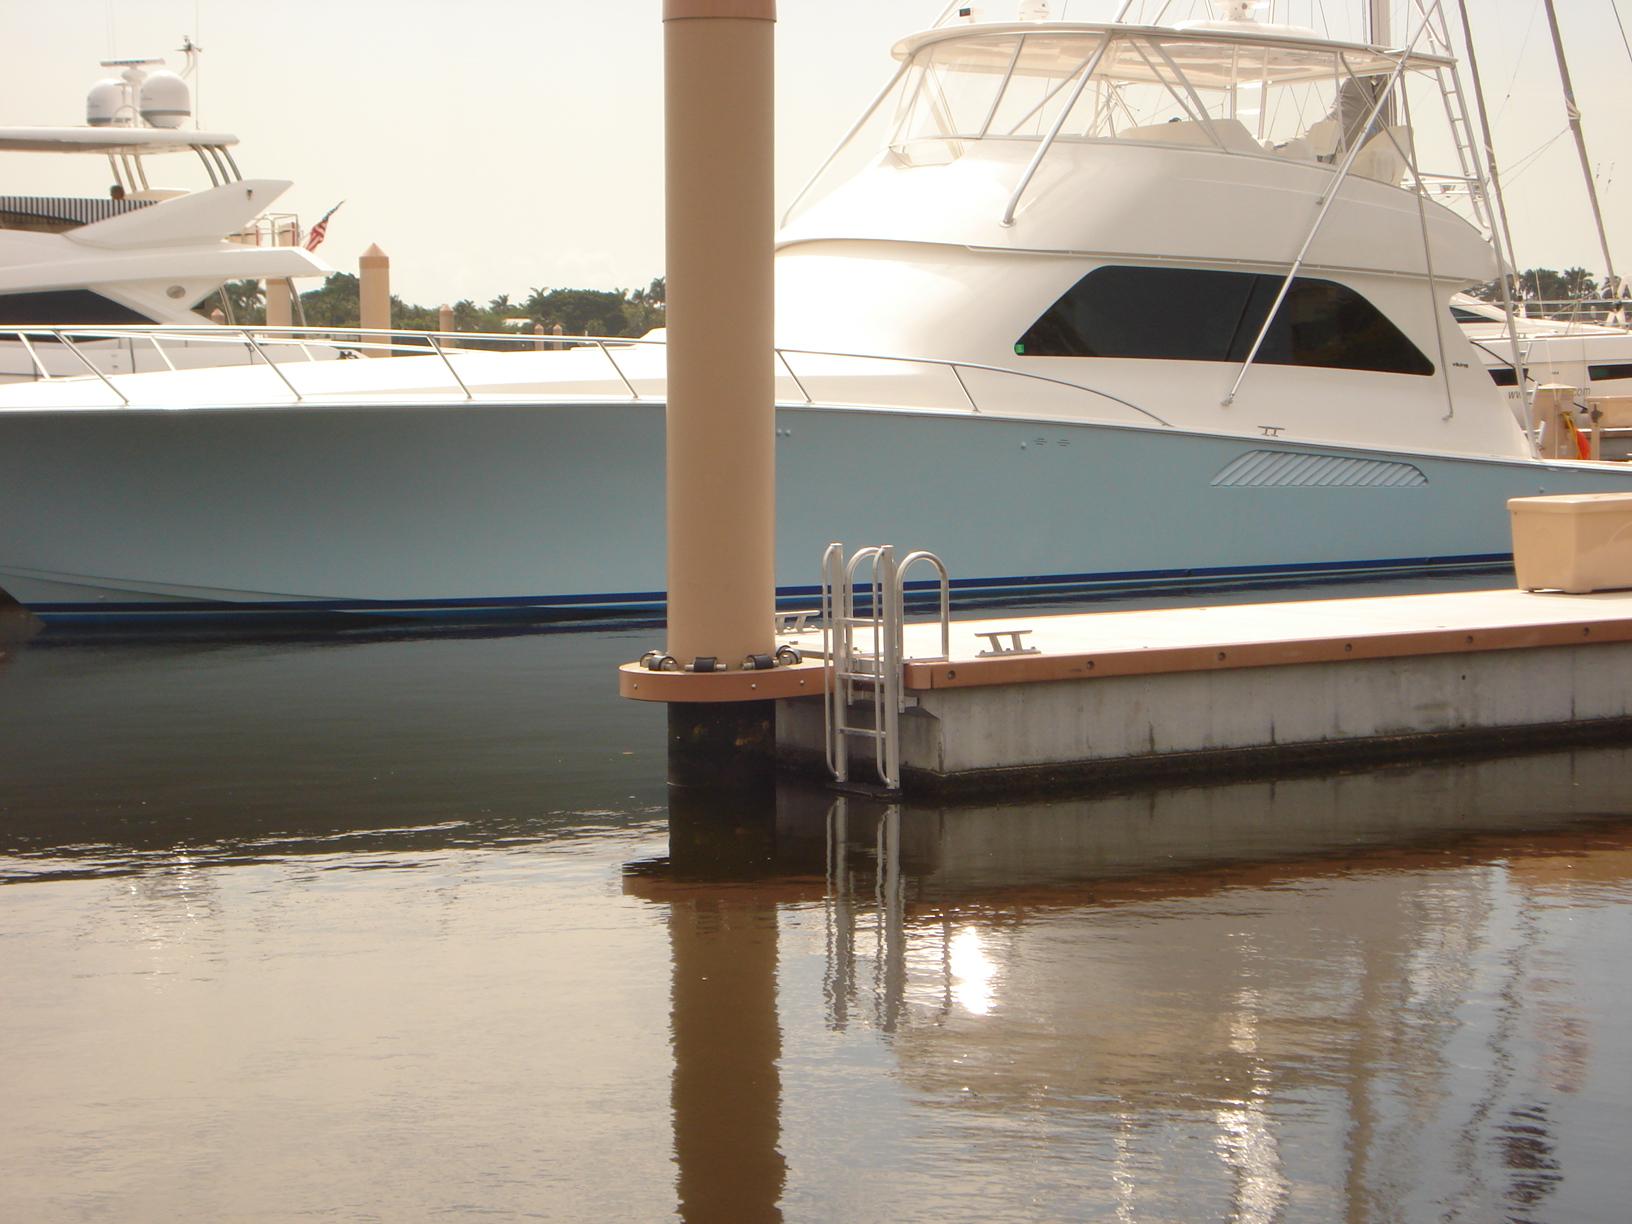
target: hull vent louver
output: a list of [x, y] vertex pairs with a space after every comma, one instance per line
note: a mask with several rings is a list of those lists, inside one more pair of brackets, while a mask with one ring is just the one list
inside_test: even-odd
[[1220, 470], [1210, 482], [1215, 487], [1414, 487], [1428, 485], [1427, 477], [1419, 467], [1403, 462], [1269, 450], [1255, 450], [1244, 453]]

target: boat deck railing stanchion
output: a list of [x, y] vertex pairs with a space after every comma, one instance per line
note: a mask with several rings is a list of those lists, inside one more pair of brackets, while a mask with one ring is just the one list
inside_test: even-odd
[[443, 349], [435, 334], [426, 332], [426, 337], [430, 345], [455, 381], [467, 400], [474, 400], [474, 395], [455, 369], [448, 355]]
[[61, 329], [52, 329], [51, 334], [62, 344], [119, 399], [122, 405], [128, 406], [130, 402], [128, 398], [107, 376], [103, 371], [82, 352]]

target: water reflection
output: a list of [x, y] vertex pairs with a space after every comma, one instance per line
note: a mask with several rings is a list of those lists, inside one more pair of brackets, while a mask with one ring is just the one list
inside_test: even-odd
[[973, 807], [890, 807], [792, 787], [747, 804], [666, 787], [662, 712], [616, 699], [611, 668], [646, 642], [641, 632], [312, 642], [21, 644], [0, 669], [0, 881], [0, 1043], [19, 1054], [0, 1071], [0, 1161], [0, 1218], [464, 1215], [728, 1219], [1616, 1219], [1625, 1198], [1624, 1103], [1632, 1097], [1632, 981], [1619, 969], [1632, 936], [1632, 750], [1599, 748], [1512, 759]]
[[644, 636], [626, 633], [513, 635], [450, 641], [368, 635], [319, 645], [298, 641], [216, 641], [51, 645], [49, 636], [19, 649], [0, 673], [0, 880], [139, 873], [168, 862], [178, 846], [213, 863], [275, 862], [291, 855], [329, 857], [355, 867], [375, 856], [584, 836], [663, 816], [665, 792], [661, 710], [617, 700], [610, 690], [614, 664]]
[[[671, 857], [629, 866], [625, 891], [668, 908], [673, 950], [674, 1131], [681, 1186], [713, 1180], [732, 1152], [746, 1156], [730, 1210], [739, 1218], [775, 1218], [802, 1186], [870, 1156], [809, 1114], [809, 1085], [788, 1084], [786, 1066], [804, 1061], [775, 1020], [818, 1007], [830, 1034], [877, 1033], [914, 1108], [939, 1117], [932, 1141], [970, 1145], [953, 1178], [1012, 1185], [1011, 1177], [972, 1173], [970, 1160], [1031, 1161], [1026, 1201], [1043, 1216], [1258, 1220], [1293, 1218], [1551, 1218], [1559, 1197], [1601, 1206], [1613, 1171], [1595, 1164], [1600, 1133], [1622, 1110], [1609, 1081], [1628, 1087], [1630, 1051], [1605, 1028], [1626, 990], [1595, 975], [1595, 959], [1617, 945], [1571, 926], [1595, 905], [1617, 901], [1622, 941], [1632, 872], [1632, 820], [1623, 785], [1632, 749], [1594, 749], [1527, 758], [993, 807], [911, 808], [786, 787], [760, 818], [674, 811]], [[926, 1182], [896, 1166], [882, 1180], [920, 1207], [967, 1208], [967, 1186]], [[820, 981], [786, 967], [805, 953], [821, 957]], [[1060, 1142], [1075, 1153], [1067, 1169], [1034, 1153]], [[713, 1216], [682, 1195], [685, 1219]], [[705, 1083], [715, 1086], [708, 1108], [692, 1095]], [[801, 1121], [824, 1133], [816, 1151]]]

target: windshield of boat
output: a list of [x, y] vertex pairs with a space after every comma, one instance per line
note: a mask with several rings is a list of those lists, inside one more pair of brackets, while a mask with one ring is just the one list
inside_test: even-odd
[[[1038, 140], [1059, 124], [1059, 140], [1109, 139], [1193, 143], [1232, 152], [1271, 152], [1295, 140], [1309, 141], [1314, 155], [1328, 157], [1362, 135], [1372, 103], [1393, 75], [1397, 61], [1373, 50], [1274, 39], [1210, 39], [1201, 34], [1130, 30], [1126, 32], [1099, 31], [978, 34], [932, 41], [913, 53], [894, 94], [888, 148], [910, 164], [949, 160], [972, 140]], [[1158, 130], [1172, 124], [1189, 125], [1176, 134]]]

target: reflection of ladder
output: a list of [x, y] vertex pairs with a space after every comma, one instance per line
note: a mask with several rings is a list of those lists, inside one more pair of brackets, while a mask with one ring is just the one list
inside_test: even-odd
[[[841, 543], [833, 543], [825, 550], [822, 568], [822, 611], [824, 650], [830, 662], [824, 697], [827, 762], [836, 782], [850, 782], [850, 740], [872, 740], [879, 781], [892, 790], [900, 786], [899, 716], [904, 704], [901, 694], [906, 571], [921, 561], [933, 565], [939, 576], [941, 642], [941, 659], [949, 654], [949, 578], [944, 564], [930, 552], [916, 551], [897, 561], [890, 545], [861, 548], [847, 560]], [[856, 576], [864, 571], [864, 601], [858, 606]]]
[[857, 949], [864, 901], [860, 864], [851, 856], [863, 843], [867, 821], [875, 821], [873, 853], [874, 948], [872, 954], [873, 1023], [886, 1034], [897, 1030], [905, 1008], [906, 967], [905, 892], [901, 863], [901, 807], [895, 802], [863, 803], [863, 810], [851, 812], [852, 796], [836, 794], [827, 814], [827, 966], [824, 981], [829, 1023], [837, 1032], [845, 1030], [858, 995], [860, 962], [865, 958]]

